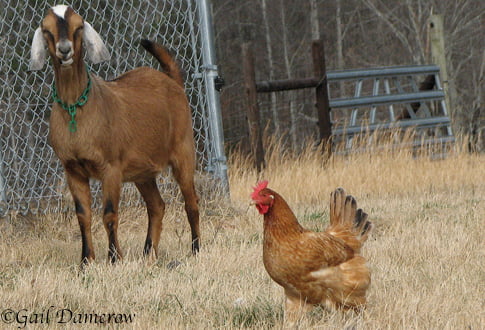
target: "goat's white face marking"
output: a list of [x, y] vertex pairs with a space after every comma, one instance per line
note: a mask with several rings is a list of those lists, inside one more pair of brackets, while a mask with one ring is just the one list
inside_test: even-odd
[[53, 7], [52, 8], [53, 12], [58, 16], [65, 19], [65, 14], [68, 8], [68, 6], [66, 5], [57, 5]]
[[51, 8], [53, 13], [58, 17], [57, 27], [59, 35], [59, 39], [55, 46], [56, 51], [56, 55], [59, 59], [62, 66], [69, 66], [74, 62], [72, 57], [74, 53], [73, 42], [67, 38], [69, 28], [66, 15], [69, 8], [67, 5], [58, 5]]
[[42, 68], [47, 53], [46, 48], [53, 59], [55, 64], [59, 64], [63, 67], [69, 67], [77, 60], [82, 60], [82, 48], [83, 46], [90, 61], [96, 64], [110, 59], [109, 52], [97, 32], [78, 14], [70, 7], [65, 5], [57, 5], [49, 9], [40, 26], [36, 31], [32, 40], [31, 61], [30, 66], [31, 70], [38, 70]]

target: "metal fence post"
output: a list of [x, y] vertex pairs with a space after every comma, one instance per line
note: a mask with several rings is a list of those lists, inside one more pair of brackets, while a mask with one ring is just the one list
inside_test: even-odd
[[200, 23], [201, 35], [203, 68], [206, 87], [207, 99], [208, 115], [210, 123], [211, 144], [213, 149], [212, 159], [209, 159], [209, 171], [213, 171], [216, 177], [220, 179], [224, 192], [229, 193], [229, 186], [227, 172], [227, 162], [224, 150], [224, 139], [219, 95], [215, 87], [215, 80], [218, 76], [217, 66], [215, 64], [215, 50], [213, 38], [212, 19], [209, 4], [209, 0], [197, 0]]
[[6, 190], [5, 184], [3, 164], [3, 156], [2, 154], [3, 150], [2, 145], [0, 140], [0, 217], [4, 216], [7, 209], [6, 201], [7, 203], [6, 193], [5, 188]]

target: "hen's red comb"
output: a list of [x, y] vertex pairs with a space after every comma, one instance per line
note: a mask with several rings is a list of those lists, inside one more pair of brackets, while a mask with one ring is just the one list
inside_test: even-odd
[[251, 197], [254, 201], [255, 198], [256, 200], [259, 193], [262, 189], [264, 189], [268, 186], [268, 182], [269, 181], [265, 180], [260, 182], [254, 187], [253, 188], [253, 194], [252, 192]]

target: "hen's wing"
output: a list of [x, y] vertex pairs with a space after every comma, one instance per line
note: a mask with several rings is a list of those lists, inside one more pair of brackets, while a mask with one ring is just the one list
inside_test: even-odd
[[351, 196], [346, 194], [342, 188], [338, 188], [331, 194], [330, 203], [330, 222], [328, 227], [325, 232], [314, 232], [306, 230], [293, 242], [288, 242], [293, 249], [293, 256], [301, 260], [301, 271], [312, 271], [323, 268], [337, 266], [353, 258], [358, 254], [363, 243], [366, 239], [372, 226], [371, 222], [367, 220], [367, 214], [360, 209], [357, 209], [357, 201]]
[[301, 255], [300, 271], [299, 278], [294, 280], [291, 286], [285, 287], [288, 296], [295, 295], [299, 295], [305, 297], [306, 301], [313, 304], [320, 303], [335, 307], [355, 307], [365, 303], [365, 293], [370, 283], [370, 273], [366, 265], [365, 259], [359, 255], [348, 245], [344, 241], [325, 232], [321, 233], [307, 232], [302, 235], [300, 241], [302, 246], [306, 246], [305, 251]]
[[301, 261], [307, 264], [306, 268], [310, 270], [314, 269], [318, 269], [322, 267], [329, 267], [338, 265], [350, 259], [354, 256], [354, 252], [352, 248], [347, 245], [344, 241], [325, 232], [315, 232], [307, 231], [302, 233], [298, 241], [298, 246], [293, 250], [298, 254]]
[[[273, 259], [268, 261], [269, 267], [265, 264], [271, 271], [268, 271], [274, 280], [284, 287], [287, 297], [298, 299], [304, 299], [307, 303], [314, 304], [321, 303], [331, 296], [333, 301], [334, 294], [340, 295], [342, 289], [340, 286], [343, 280], [341, 268], [350, 262], [355, 259], [354, 252], [344, 241], [329, 234], [324, 232], [314, 232], [306, 231], [295, 241], [287, 241], [285, 245], [284, 252], [277, 260]], [[276, 263], [279, 267], [273, 267]]]

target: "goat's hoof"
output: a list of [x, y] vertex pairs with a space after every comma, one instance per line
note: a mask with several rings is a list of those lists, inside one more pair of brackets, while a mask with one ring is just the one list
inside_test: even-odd
[[89, 266], [89, 265], [93, 263], [94, 259], [94, 257], [90, 258], [84, 258], [82, 259], [80, 264], [79, 267], [80, 272], [84, 272]]
[[157, 256], [154, 250], [153, 249], [148, 253], [144, 254], [144, 256], [146, 263], [147, 266], [150, 267], [155, 265], [157, 261]]
[[192, 253], [193, 255], [197, 255], [197, 253], [199, 253], [200, 248], [199, 244], [199, 240], [197, 239], [192, 242]]

